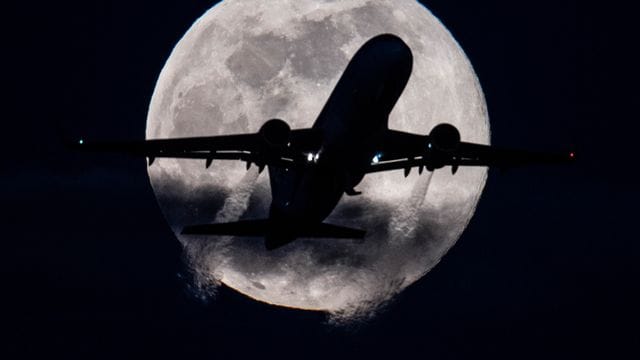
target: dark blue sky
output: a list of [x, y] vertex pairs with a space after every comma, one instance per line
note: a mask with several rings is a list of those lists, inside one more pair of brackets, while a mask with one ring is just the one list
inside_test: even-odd
[[69, 154], [59, 142], [60, 131], [100, 139], [143, 138], [147, 108], [157, 76], [176, 41], [213, 1], [166, 1], [96, 1], [72, 3], [27, 2], [4, 5], [3, 42], [5, 105], [0, 176], [1, 222], [3, 226], [3, 324], [9, 332], [4, 350], [26, 357], [75, 353], [108, 357], [121, 355], [146, 357], [299, 356], [323, 358], [414, 355], [426, 358], [635, 358], [640, 340], [638, 321], [640, 248], [636, 231], [638, 194], [636, 171], [639, 93], [636, 20], [632, 12], [613, 1], [598, 4], [584, 1], [423, 1], [456, 37], [475, 68], [486, 95], [495, 145], [538, 149], [564, 149], [573, 145], [579, 152], [579, 162], [571, 167], [531, 167], [502, 172], [492, 170], [476, 214], [461, 239], [432, 272], [398, 296], [379, 316], [365, 324], [347, 328], [327, 327], [323, 314], [281, 309], [256, 302], [221, 287], [216, 299], [205, 304], [190, 296], [177, 242], [164, 220], [148, 183], [144, 161], [117, 156]]

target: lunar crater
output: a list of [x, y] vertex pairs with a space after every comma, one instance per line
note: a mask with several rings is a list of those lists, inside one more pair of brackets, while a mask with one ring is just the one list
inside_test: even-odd
[[242, 41], [239, 49], [234, 52], [225, 62], [226, 65], [233, 75], [235, 80], [255, 88], [259, 88], [264, 86], [278, 74], [284, 65], [287, 55], [286, 41], [282, 38], [270, 32], [256, 36]]

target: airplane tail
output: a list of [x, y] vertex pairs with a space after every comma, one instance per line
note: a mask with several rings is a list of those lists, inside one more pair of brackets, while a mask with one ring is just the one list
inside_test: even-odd
[[256, 220], [245, 220], [227, 223], [206, 224], [187, 226], [183, 228], [182, 234], [189, 235], [222, 235], [256, 237], [264, 237], [266, 249], [271, 250], [280, 247], [300, 237], [315, 238], [321, 238], [362, 239], [365, 235], [366, 231], [325, 223], [290, 228], [266, 219], [258, 219]]

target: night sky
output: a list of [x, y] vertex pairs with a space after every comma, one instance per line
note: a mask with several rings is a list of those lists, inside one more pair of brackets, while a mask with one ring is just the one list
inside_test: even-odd
[[3, 5], [3, 101], [0, 182], [2, 241], [2, 351], [14, 357], [85, 355], [89, 357], [232, 358], [285, 356], [320, 358], [418, 356], [425, 359], [486, 358], [636, 358], [639, 354], [640, 248], [637, 230], [639, 195], [637, 172], [640, 89], [637, 73], [637, 20], [633, 12], [611, 1], [596, 3], [581, 1], [423, 1], [454, 35], [471, 60], [486, 95], [494, 145], [535, 149], [577, 149], [579, 161], [571, 166], [538, 166], [500, 171], [493, 168], [474, 217], [457, 244], [428, 275], [404, 291], [376, 317], [367, 322], [340, 327], [330, 326], [324, 314], [269, 306], [222, 287], [215, 298], [204, 301], [192, 295], [179, 244], [163, 218], [149, 184], [144, 160], [115, 155], [91, 155], [66, 152], [62, 138], [82, 135], [90, 139], [143, 139], [147, 109], [157, 77], [176, 41], [215, 1], [91, 1], [81, 2], [22, 2]]

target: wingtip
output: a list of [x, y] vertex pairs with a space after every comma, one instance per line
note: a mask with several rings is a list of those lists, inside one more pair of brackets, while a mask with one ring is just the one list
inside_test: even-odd
[[84, 148], [86, 144], [86, 141], [82, 138], [81, 138], [74, 139], [69, 139], [63, 140], [64, 145], [66, 148], [76, 150]]

